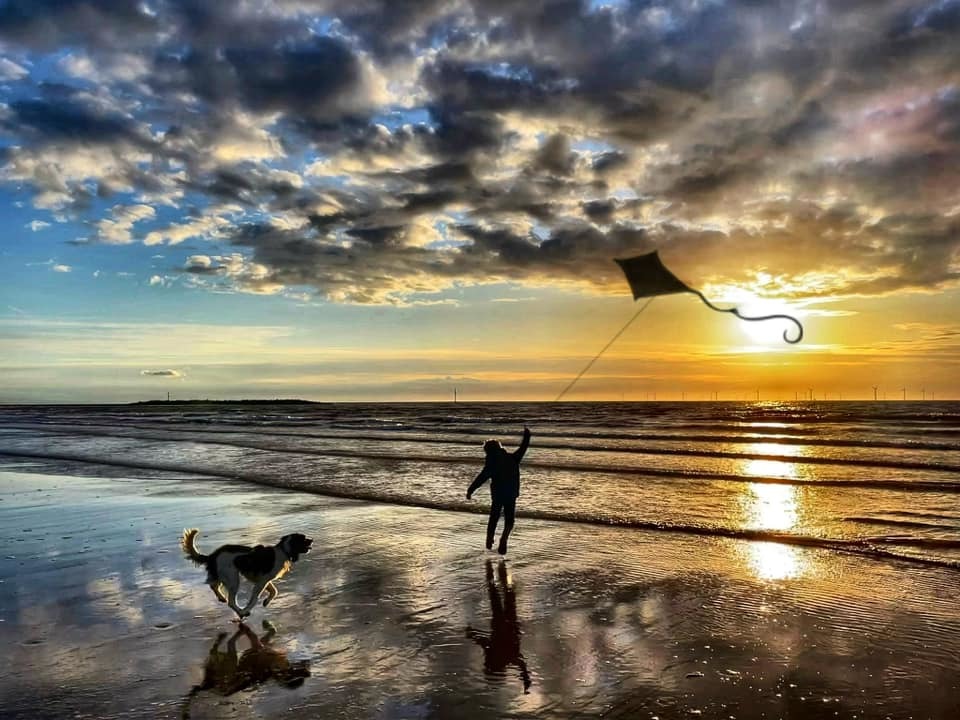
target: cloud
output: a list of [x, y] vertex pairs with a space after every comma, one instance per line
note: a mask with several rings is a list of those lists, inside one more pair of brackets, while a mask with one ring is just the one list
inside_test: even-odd
[[20, 80], [29, 75], [29, 71], [22, 66], [8, 58], [0, 58], [0, 81], [7, 82]]
[[51, 266], [51, 270], [58, 273], [68, 273], [72, 272], [72, 267], [68, 265], [62, 264], [55, 264]]
[[[791, 298], [937, 291], [960, 284], [960, 236], [953, 208], [960, 206], [960, 101], [954, 48], [960, 40], [955, 3], [891, 0], [829, 4], [732, 2], [622, 3], [554, 2], [357, 2], [209, 3], [191, 0], [145, 5], [39, 0], [0, 8], [0, 35], [14, 57], [45, 61], [51, 75], [25, 92], [4, 91], [0, 128], [12, 141], [2, 153], [0, 179], [31, 191], [34, 205], [94, 228], [98, 243], [199, 244], [179, 271], [192, 285], [217, 292], [314, 293], [331, 302], [397, 304], [444, 301], [440, 294], [459, 285], [501, 282], [530, 285], [557, 283], [586, 292], [620, 291], [611, 257], [660, 248], [690, 282], [726, 293], [746, 283], [764, 295]], [[11, 58], [0, 75], [25, 86], [30, 73]]]
[[139, 373], [143, 376], [156, 377], [163, 377], [180, 378], [184, 377], [184, 373], [178, 370], [170, 369], [161, 369], [159, 370], [143, 370]]
[[37, 232], [41, 230], [50, 226], [50, 223], [43, 221], [35, 220], [25, 225], [34, 232]]
[[112, 218], [100, 220], [97, 224], [97, 239], [101, 242], [108, 244], [128, 244], [133, 242], [132, 231], [133, 227], [136, 223], [151, 219], [155, 216], [156, 212], [151, 206], [141, 204], [129, 206], [114, 206], [111, 211]]
[[149, 245], [167, 244], [176, 245], [188, 240], [198, 238], [208, 240], [215, 240], [226, 236], [228, 230], [232, 223], [231, 217], [242, 212], [242, 207], [235, 205], [218, 205], [207, 209], [202, 216], [194, 218], [183, 223], [170, 225], [147, 232], [144, 238], [144, 244]]
[[[213, 285], [225, 289], [233, 289], [258, 294], [275, 294], [284, 289], [285, 285], [273, 280], [270, 269], [259, 263], [250, 261], [240, 253], [233, 253], [229, 255], [217, 255], [213, 256], [195, 255], [188, 257], [181, 271], [196, 276], [207, 276], [221, 278], [227, 282], [217, 283]], [[196, 279], [195, 284], [204, 285], [202, 281]]]

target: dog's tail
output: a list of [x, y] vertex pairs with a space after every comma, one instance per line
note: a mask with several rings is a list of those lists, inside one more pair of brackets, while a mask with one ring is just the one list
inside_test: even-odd
[[181, 539], [181, 546], [188, 559], [198, 565], [202, 565], [206, 563], [208, 556], [201, 554], [196, 547], [196, 538], [199, 534], [199, 530], [195, 528], [193, 529], [185, 529]]

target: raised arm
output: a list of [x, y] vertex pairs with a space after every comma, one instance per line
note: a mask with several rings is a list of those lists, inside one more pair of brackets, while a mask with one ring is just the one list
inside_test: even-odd
[[467, 499], [470, 499], [473, 493], [485, 482], [492, 477], [491, 467], [489, 463], [486, 463], [478, 475], [468, 488], [466, 495]]
[[530, 444], [531, 432], [528, 426], [524, 426], [524, 429], [522, 441], [518, 449], [512, 454], [517, 462], [521, 461]]

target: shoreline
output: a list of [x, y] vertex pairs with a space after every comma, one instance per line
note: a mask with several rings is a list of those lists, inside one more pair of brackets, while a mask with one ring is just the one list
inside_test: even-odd
[[[960, 710], [960, 628], [956, 610], [960, 596], [954, 571], [877, 562], [824, 550], [770, 543], [520, 519], [505, 563], [482, 549], [483, 521], [475, 514], [373, 504], [221, 480], [178, 478], [99, 478], [2, 471], [0, 475], [0, 635], [3, 639], [0, 678], [6, 718], [182, 717], [184, 703], [194, 718], [279, 717], [293, 712], [304, 717], [653, 717], [786, 717], [949, 717]], [[237, 639], [238, 655], [274, 666], [250, 686], [226, 695], [231, 683], [193, 692], [212, 656], [229, 660], [228, 644], [238, 627], [204, 584], [202, 572], [183, 559], [176, 543], [184, 526], [201, 528], [201, 552], [225, 542], [274, 542], [283, 534], [302, 530], [314, 538], [314, 547], [279, 584], [281, 594], [267, 610], [258, 607]], [[265, 618], [274, 629], [261, 651], [242, 655], [271, 630], [261, 625]]]

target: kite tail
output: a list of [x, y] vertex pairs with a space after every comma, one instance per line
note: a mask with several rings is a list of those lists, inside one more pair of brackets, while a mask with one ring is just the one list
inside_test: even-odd
[[789, 315], [783, 314], [773, 314], [762, 316], [745, 316], [736, 308], [720, 308], [714, 305], [700, 292], [691, 288], [690, 291], [696, 295], [711, 309], [718, 312], [724, 312], [731, 313], [742, 320], [749, 321], [763, 321], [775, 319], [782, 319], [787, 320], [795, 324], [798, 332], [797, 337], [791, 340], [786, 329], [783, 333], [783, 337], [784, 341], [790, 344], [794, 344], [798, 343], [802, 340], [804, 333], [803, 327], [799, 320]]

